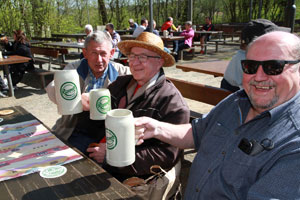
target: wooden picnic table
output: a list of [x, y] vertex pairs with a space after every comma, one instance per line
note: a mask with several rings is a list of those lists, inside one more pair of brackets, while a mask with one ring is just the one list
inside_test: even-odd
[[[32, 200], [49, 199], [121, 199], [141, 199], [127, 187], [114, 178], [97, 164], [82, 154], [83, 158], [64, 165], [67, 169], [66, 174], [57, 178], [44, 178], [39, 175], [39, 172], [26, 175], [0, 182], [1, 199], [28, 199]], [[35, 117], [20, 106], [12, 107], [8, 108], [13, 109], [15, 113], [5, 116], [0, 116], [4, 120], [0, 122], [0, 126], [7, 124], [11, 124], [31, 120], [36, 120]]]
[[31, 59], [32, 58], [16, 55], [9, 55], [11, 56], [7, 56], [7, 58], [0, 59], [0, 67], [3, 67], [4, 69], [4, 73], [6, 74], [8, 81], [9, 92], [9, 96], [14, 97], [14, 89], [12, 83], [12, 79], [10, 74], [9, 67], [10, 64], [25, 63], [29, 62]]
[[70, 42], [51, 42], [49, 43], [44, 43], [45, 46], [47, 46], [60, 47], [65, 48], [75, 48], [80, 49], [84, 48], [84, 43]]
[[76, 38], [77, 42], [79, 39], [82, 39], [86, 37], [86, 34], [84, 33], [78, 33], [76, 34], [51, 34], [52, 37], [67, 38]]
[[[183, 40], [184, 40], [184, 36], [171, 36], [163, 37], [165, 36], [160, 36], [161, 38], [164, 42], [168, 41]], [[137, 37], [133, 37], [132, 35], [121, 35], [121, 40], [133, 40]]]
[[164, 42], [173, 41], [179, 40], [183, 40], [186, 38], [183, 36], [171, 36], [163, 37], [165, 36], [160, 36], [161, 38]]
[[186, 72], [190, 72], [190, 71], [203, 73], [213, 75], [216, 77], [220, 76], [224, 76], [225, 71], [230, 61], [228, 60], [218, 60], [218, 61], [200, 62], [192, 63], [188, 63], [176, 65], [176, 68], [180, 69]]
[[131, 34], [135, 31], [131, 29], [132, 30], [115, 30], [118, 34], [123, 35], [128, 33]]

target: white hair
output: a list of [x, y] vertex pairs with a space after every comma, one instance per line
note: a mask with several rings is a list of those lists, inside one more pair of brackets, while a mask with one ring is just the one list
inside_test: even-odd
[[93, 29], [92, 25], [88, 24], [86, 25], [85, 26], [85, 30], [93, 31]]

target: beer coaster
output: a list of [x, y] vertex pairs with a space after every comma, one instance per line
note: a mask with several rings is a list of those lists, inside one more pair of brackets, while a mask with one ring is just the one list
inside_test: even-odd
[[14, 110], [10, 109], [5, 109], [7, 110], [1, 110], [0, 113], [0, 117], [2, 115], [3, 116], [8, 115], [14, 113]]
[[63, 166], [55, 165], [57, 166], [51, 166], [44, 168], [40, 171], [40, 176], [44, 178], [56, 178], [62, 176], [67, 172], [67, 168]]

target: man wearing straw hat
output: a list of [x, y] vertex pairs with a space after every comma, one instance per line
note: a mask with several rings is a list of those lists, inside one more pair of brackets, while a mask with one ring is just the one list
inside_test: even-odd
[[[72, 134], [75, 137], [76, 134], [78, 137], [77, 142], [82, 143], [82, 137], [77, 135], [85, 135], [90, 131], [86, 128], [81, 128], [84, 123], [86, 118], [89, 118], [88, 106], [89, 96], [88, 94], [91, 89], [106, 88], [111, 82], [115, 81], [118, 75], [130, 74], [129, 68], [122, 65], [118, 63], [115, 63], [110, 60], [114, 54], [115, 50], [112, 45], [112, 41], [110, 36], [106, 33], [101, 31], [94, 31], [92, 34], [88, 35], [86, 39], [84, 44], [83, 53], [85, 58], [75, 62], [68, 64], [65, 68], [65, 70], [76, 69], [79, 75], [80, 79], [80, 84], [82, 95], [82, 101], [83, 107], [85, 111], [81, 113], [74, 115], [64, 115], [59, 119], [57, 121], [53, 128], [53, 132], [63, 140], [67, 141]], [[48, 94], [49, 99], [56, 104], [54, 80], [47, 86], [46, 90]], [[75, 145], [79, 149], [81, 148]]]
[[[175, 64], [174, 57], [164, 51], [164, 44], [160, 37], [152, 33], [147, 32], [143, 32], [134, 40], [129, 40], [121, 41], [118, 46], [123, 55], [128, 56], [130, 69], [132, 75], [119, 76], [116, 81], [111, 84], [108, 88], [111, 94], [112, 109], [119, 108], [123, 108], [130, 109], [135, 117], [142, 116], [148, 116], [165, 122], [169, 122], [177, 124], [181, 124], [189, 122], [189, 109], [185, 101], [180, 93], [177, 89], [171, 82], [167, 80], [162, 67], [171, 67]], [[180, 169], [180, 164], [179, 160], [183, 152], [175, 147], [167, 144], [156, 139], [148, 140], [140, 146], [136, 146], [136, 161], [131, 165], [126, 167], [118, 168], [110, 166], [104, 162], [103, 167], [110, 173], [121, 181], [132, 176], [143, 178], [151, 176], [150, 169], [151, 165], [160, 165], [163, 169], [168, 170], [174, 167], [178, 163]], [[105, 153], [105, 145], [99, 147], [89, 148], [87, 150], [92, 158], [101, 163], [103, 162]]]

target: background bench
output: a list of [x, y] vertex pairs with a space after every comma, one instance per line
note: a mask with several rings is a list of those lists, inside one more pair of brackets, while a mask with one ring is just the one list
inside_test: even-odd
[[[201, 84], [192, 82], [190, 82], [178, 79], [169, 77], [167, 77], [168, 81], [169, 79], [181, 93], [183, 97], [193, 100], [212, 105], [216, 105], [222, 100], [226, 97], [231, 94], [231, 92], [224, 89], [206, 85]], [[202, 116], [202, 114], [197, 112], [191, 111], [191, 120]]]
[[[38, 47], [32, 46], [30, 49], [33, 56], [34, 63], [39, 65], [39, 69], [36, 69], [32, 72], [39, 76], [41, 84], [41, 88], [45, 88], [46, 85], [45, 76], [54, 75], [54, 71], [51, 71], [51, 64], [55, 64], [60, 65], [60, 69], [63, 69], [67, 63], [62, 63], [59, 59], [58, 60], [60, 51], [56, 49], [52, 48]], [[48, 70], [43, 69], [42, 65], [46, 63], [48, 63]]]
[[[31, 46], [31, 52], [34, 58], [34, 60], [35, 64], [39, 64], [39, 67], [42, 68], [42, 64], [48, 63], [48, 70], [52, 69], [51, 68], [51, 64], [55, 64], [60, 66], [60, 69], [63, 69], [68, 63], [65, 62], [65, 55], [68, 54], [68, 49], [60, 48], [53, 48], [45, 47]], [[58, 57], [61, 55], [61, 58]]]

